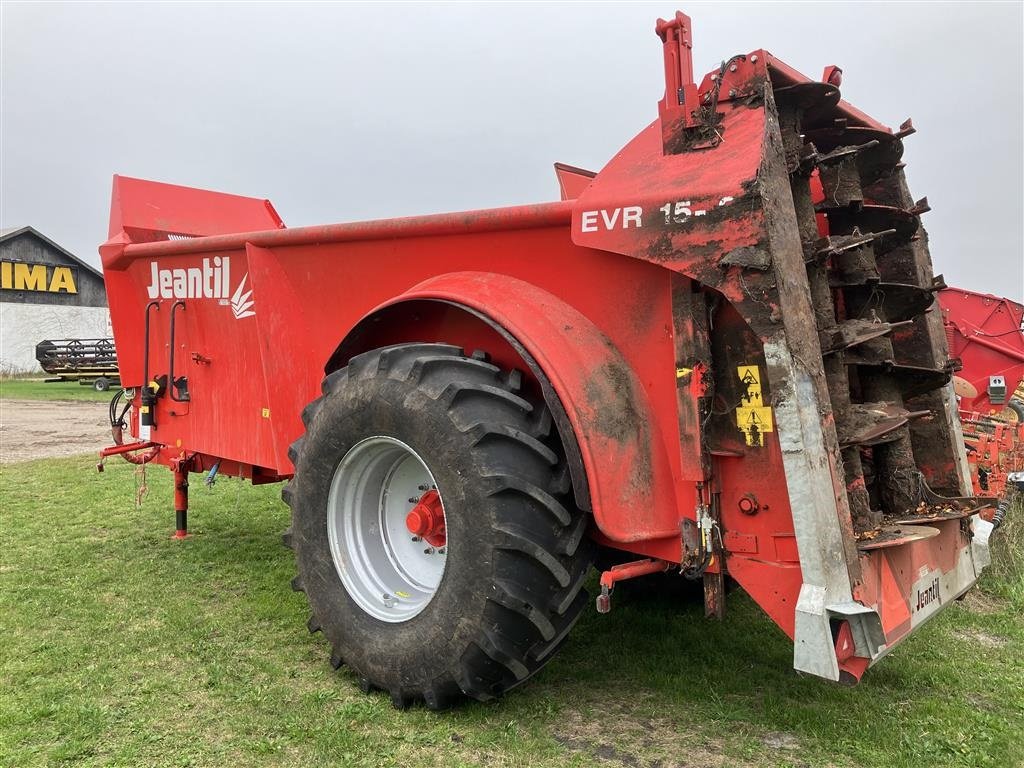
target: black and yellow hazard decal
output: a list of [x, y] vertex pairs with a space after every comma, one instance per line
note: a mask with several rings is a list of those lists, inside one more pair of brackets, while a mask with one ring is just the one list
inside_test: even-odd
[[740, 406], [736, 410], [736, 426], [743, 432], [747, 446], [764, 446], [764, 434], [774, 431], [772, 408], [764, 405], [762, 394], [761, 372], [758, 366], [738, 366], [737, 374], [743, 387]]

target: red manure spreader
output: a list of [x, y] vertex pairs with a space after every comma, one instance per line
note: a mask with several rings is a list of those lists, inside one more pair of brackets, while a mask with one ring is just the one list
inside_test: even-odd
[[347, 664], [364, 689], [386, 690], [397, 707], [418, 701], [439, 709], [466, 697], [489, 700], [525, 681], [552, 658], [591, 599], [583, 588], [594, 562], [605, 562], [596, 609], [611, 610], [615, 583], [636, 577], [688, 579], [702, 585], [707, 615], [723, 615], [726, 578], [737, 582], [793, 641], [796, 670], [851, 684], [912, 631], [970, 588], [989, 561], [988, 499], [973, 498], [941, 314], [930, 310], [939, 289], [919, 218], [929, 207], [909, 194], [901, 156], [911, 122], [894, 131], [840, 99], [838, 67], [812, 81], [763, 49], [731, 57], [697, 83], [692, 72], [690, 19], [682, 13], [655, 26], [664, 49], [666, 89], [654, 119], [598, 173], [557, 164], [562, 200], [529, 206], [288, 229], [268, 201], [115, 176], [109, 240], [100, 247], [128, 409], [114, 410], [115, 444], [103, 454], [167, 465], [174, 473], [178, 536], [185, 536], [189, 475], [212, 472], [280, 483], [293, 520], [286, 534], [311, 611], [309, 629], [324, 631], [334, 667]]
[[1002, 509], [1008, 508], [1007, 491], [1014, 492], [1016, 484], [1010, 479], [1016, 474], [1024, 479], [1024, 306], [1009, 299], [958, 288], [949, 287], [940, 292], [938, 299], [944, 321], [951, 356], [959, 360], [962, 367], [953, 378], [975, 491], [980, 494], [1003, 497]]

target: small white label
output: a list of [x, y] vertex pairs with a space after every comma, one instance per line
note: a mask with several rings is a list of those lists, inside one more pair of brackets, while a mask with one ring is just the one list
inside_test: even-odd
[[139, 439], [144, 442], [150, 440], [151, 432], [151, 427], [148, 425], [140, 425], [139, 430]]

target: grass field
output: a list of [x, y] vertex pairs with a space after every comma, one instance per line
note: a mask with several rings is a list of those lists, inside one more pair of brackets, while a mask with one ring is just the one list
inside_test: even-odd
[[91, 385], [81, 385], [76, 382], [46, 382], [41, 379], [29, 378], [0, 378], [0, 398], [39, 400], [53, 400], [96, 401], [109, 402], [112, 396], [116, 393], [118, 385], [113, 385], [109, 391], [103, 392], [95, 391]]
[[[304, 596], [289, 590], [293, 556], [279, 541], [288, 518], [275, 486], [257, 488], [224, 478], [210, 491], [194, 476], [191, 520], [197, 535], [185, 542], [171, 541], [171, 475], [162, 466], [148, 470], [148, 495], [137, 509], [135, 468], [117, 461], [98, 475], [89, 457], [3, 466], [0, 536], [0, 765], [244, 766], [616, 766], [661, 768], [742, 765], [815, 766], [1015, 766], [1024, 762], [1024, 585], [1021, 573], [1006, 566], [967, 601], [953, 605], [849, 690], [791, 672], [792, 646], [747, 597], [731, 595], [725, 623], [707, 622], [697, 608], [618, 603], [607, 617], [588, 611], [561, 654], [536, 679], [499, 702], [438, 714], [420, 708], [398, 713], [384, 694], [362, 695], [349, 672], [330, 670], [324, 640], [306, 633]], [[1020, 540], [1023, 512], [1006, 531]]]

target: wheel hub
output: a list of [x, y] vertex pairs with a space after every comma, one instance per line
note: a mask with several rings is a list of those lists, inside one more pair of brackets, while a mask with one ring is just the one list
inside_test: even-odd
[[437, 592], [445, 568], [447, 544], [444, 505], [432, 474], [417, 453], [404, 443], [392, 437], [376, 436], [361, 440], [347, 452], [335, 470], [328, 499], [327, 524], [332, 557], [339, 577], [349, 595], [367, 613], [383, 621], [397, 623], [411, 619], [423, 610]]
[[410, 533], [421, 538], [434, 547], [444, 547], [446, 542], [445, 520], [439, 494], [434, 488], [425, 492], [416, 505], [409, 513], [406, 518], [406, 525]]

